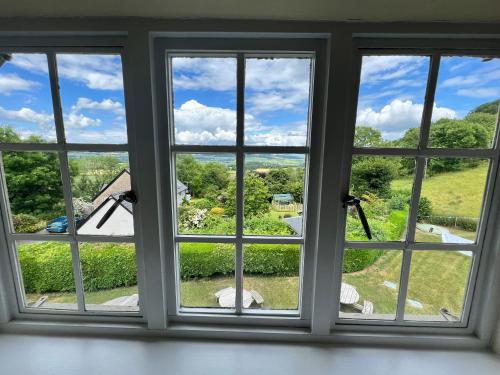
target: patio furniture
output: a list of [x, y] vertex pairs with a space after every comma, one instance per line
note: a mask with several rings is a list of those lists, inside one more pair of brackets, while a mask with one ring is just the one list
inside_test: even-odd
[[[228, 287], [219, 291], [215, 293], [215, 297], [216, 297], [220, 306], [224, 308], [234, 308], [236, 299], [236, 289], [232, 287]], [[254, 290], [250, 291], [243, 289], [242, 294], [242, 304], [243, 308], [249, 308], [254, 302], [259, 305], [260, 305], [265, 301], [260, 294]]]
[[340, 303], [342, 304], [349, 305], [353, 305], [358, 302], [360, 298], [359, 294], [354, 286], [351, 285], [346, 283], [341, 283]]

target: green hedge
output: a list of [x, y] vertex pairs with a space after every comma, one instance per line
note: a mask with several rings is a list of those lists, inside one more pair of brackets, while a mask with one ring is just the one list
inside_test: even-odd
[[364, 250], [350, 249], [346, 249], [344, 253], [343, 272], [348, 273], [360, 271], [371, 265], [377, 261], [383, 253], [383, 250]]
[[465, 217], [454, 217], [432, 216], [422, 218], [423, 222], [431, 224], [444, 226], [449, 227], [456, 227], [468, 231], [476, 231], [478, 224], [478, 219], [471, 218]]
[[[71, 250], [68, 244], [59, 242], [41, 242], [21, 245], [18, 248], [18, 255], [21, 267], [25, 289], [28, 293], [63, 292], [70, 292], [75, 290], [72, 268]], [[80, 254], [82, 274], [84, 279], [84, 287], [87, 292], [118, 287], [136, 285], [137, 277], [134, 245], [130, 244], [100, 243], [85, 243], [80, 245]]]

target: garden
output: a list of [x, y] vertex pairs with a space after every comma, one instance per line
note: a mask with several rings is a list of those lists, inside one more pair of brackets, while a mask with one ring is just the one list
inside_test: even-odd
[[[443, 242], [445, 232], [469, 241], [475, 241], [489, 163], [481, 159], [435, 158], [428, 160], [418, 211], [416, 242]], [[304, 201], [305, 158], [300, 155], [246, 155], [244, 174], [244, 234], [294, 236], [300, 235], [289, 219], [301, 219]], [[235, 233], [235, 161], [233, 156], [217, 154], [176, 154], [176, 178], [188, 188], [188, 194], [177, 204], [178, 233], [191, 234], [231, 235]], [[375, 241], [399, 241], [405, 238], [415, 166], [414, 158], [355, 156], [352, 163], [351, 194], [360, 196]], [[12, 153], [2, 155], [15, 229], [19, 232], [36, 232], [44, 228], [46, 221], [64, 212], [57, 157], [46, 153]], [[456, 315], [460, 315], [472, 257], [464, 252], [415, 251], [412, 260], [406, 312], [413, 315], [438, 315], [443, 306]], [[299, 302], [300, 276], [302, 251], [299, 245], [245, 244], [243, 251], [244, 289], [258, 291], [264, 300], [261, 307], [265, 309], [297, 309]], [[234, 287], [235, 250], [233, 245], [212, 243], [181, 243], [178, 248], [181, 307], [218, 307], [215, 292], [228, 287]], [[137, 293], [137, 279], [134, 247], [129, 244], [106, 244], [80, 243], [81, 266], [87, 303], [100, 304], [119, 296]], [[393, 318], [395, 314], [402, 257], [401, 251], [345, 249], [342, 281], [355, 287], [362, 299], [373, 301], [374, 313]], [[28, 303], [32, 303], [45, 294], [53, 303], [74, 303], [75, 297], [70, 251], [67, 244], [57, 242], [25, 243], [17, 246]], [[494, 131], [495, 113], [479, 108], [460, 120], [443, 119], [431, 124], [430, 142], [433, 147], [460, 148], [485, 148], [490, 146]], [[82, 208], [127, 164], [117, 155], [76, 155], [70, 161], [73, 191]], [[415, 147], [419, 129], [410, 129], [398, 140], [385, 144], [379, 131], [369, 127], [357, 127], [355, 141], [357, 146]], [[348, 240], [366, 240], [365, 234], [355, 211], [348, 210], [346, 236]], [[2, 138], [15, 137], [15, 133], [4, 127]], [[33, 197], [33, 190], [41, 193]]]

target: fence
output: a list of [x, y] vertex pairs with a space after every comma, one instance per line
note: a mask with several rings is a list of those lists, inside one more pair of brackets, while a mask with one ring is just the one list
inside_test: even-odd
[[283, 212], [285, 211], [302, 212], [303, 208], [303, 204], [299, 203], [293, 203], [285, 204], [273, 202], [272, 204], [272, 208], [274, 211], [278, 211]]

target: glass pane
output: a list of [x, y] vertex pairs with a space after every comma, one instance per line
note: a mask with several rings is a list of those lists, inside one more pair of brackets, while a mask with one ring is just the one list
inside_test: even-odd
[[173, 112], [175, 136], [175, 143], [180, 144], [211, 145], [234, 145], [236, 141], [236, 58], [232, 57], [171, 57], [171, 73], [172, 77], [171, 90], [173, 101]]
[[418, 214], [415, 240], [421, 242], [461, 243], [466, 244], [475, 242], [482, 206], [487, 177], [489, 162], [483, 159], [449, 158], [428, 158], [426, 173], [423, 182]]
[[[350, 194], [361, 198], [361, 204], [368, 221], [374, 241], [405, 241], [405, 236], [414, 177], [415, 160], [411, 158], [368, 156], [354, 156], [352, 162]], [[346, 239], [353, 241], [363, 241], [367, 238], [355, 207], [349, 206], [347, 216]]]
[[435, 96], [435, 103], [430, 131], [429, 146], [439, 148], [491, 148], [496, 130], [500, 93], [500, 58], [491, 58], [455, 56], [441, 58], [438, 81]]
[[366, 250], [346, 249], [344, 253], [342, 281], [340, 299], [340, 317], [358, 319], [385, 319], [394, 320], [396, 316], [402, 258], [402, 252], [395, 250]]
[[246, 154], [244, 165], [244, 234], [257, 235], [273, 235], [302, 236], [304, 228], [303, 217], [304, 206], [305, 166], [305, 155], [299, 154]]
[[255, 58], [246, 58], [245, 77], [245, 143], [251, 145], [284, 146], [305, 146], [307, 142], [309, 115], [310, 96], [312, 84], [311, 79], [311, 73], [313, 65], [313, 58], [309, 57], [299, 58], [269, 57]]
[[468, 251], [429, 251], [413, 251], [409, 279], [407, 298], [405, 308], [405, 320], [443, 321], [460, 321], [461, 319], [465, 295], [468, 285], [469, 274], [472, 262], [472, 252]]
[[20, 266], [24, 288], [26, 307], [41, 309], [77, 310], [77, 302], [73, 272], [72, 260], [72, 256], [69, 243], [60, 242], [52, 242], [16, 241], [17, 256]]
[[79, 243], [79, 250], [82, 276], [85, 294], [85, 305], [87, 310], [114, 311], [139, 311], [139, 297], [137, 285], [137, 274], [135, 245], [131, 243]]
[[176, 185], [177, 219], [178, 232], [184, 234], [235, 234], [235, 204], [236, 190], [235, 185], [236, 167], [235, 154], [207, 154], [176, 154], [175, 158], [176, 164]]
[[67, 223], [59, 165], [58, 153], [48, 152], [2, 152], [3, 165], [14, 229], [17, 233], [65, 233], [67, 228]]
[[45, 54], [9, 53], [0, 51], [0, 142], [13, 143], [25, 142], [36, 143], [55, 142], [56, 138], [51, 89], [49, 79], [47, 58]]
[[117, 55], [107, 54], [83, 54], [58, 54], [57, 59], [59, 82], [66, 139], [70, 143], [94, 143], [127, 144], [127, 137], [121, 57]]
[[242, 303], [244, 309], [287, 310], [297, 310], [299, 306], [299, 298], [301, 266], [301, 246], [292, 244], [245, 244], [243, 250], [243, 254], [244, 270]]
[[230, 244], [198, 243], [178, 243], [179, 259], [180, 297], [180, 307], [213, 308], [234, 308], [235, 306], [235, 251], [234, 245]]
[[118, 201], [120, 192], [131, 190], [130, 172], [127, 153], [102, 153], [80, 152], [68, 152], [73, 196], [73, 204], [78, 234], [97, 235], [134, 235], [133, 210], [133, 203], [122, 201], [106, 222], [98, 229], [98, 224], [106, 212]]
[[418, 144], [419, 134], [429, 67], [429, 57], [425, 56], [364, 56], [362, 60], [361, 76], [358, 101], [358, 107], [354, 145], [358, 147], [395, 147], [416, 148]]

